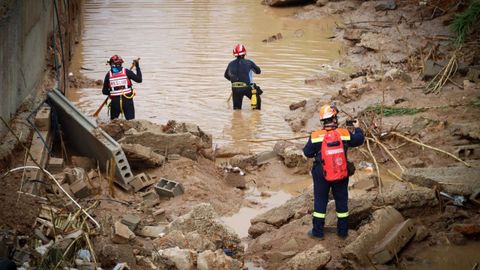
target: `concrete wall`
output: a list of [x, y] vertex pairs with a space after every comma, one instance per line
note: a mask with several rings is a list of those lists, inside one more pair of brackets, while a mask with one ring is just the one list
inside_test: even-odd
[[[27, 95], [33, 92], [42, 80], [44, 75], [47, 53], [47, 41], [53, 26], [53, 2], [50, 0], [0, 0], [0, 116], [9, 121]], [[0, 123], [0, 137], [5, 134], [6, 130], [4, 125]]]

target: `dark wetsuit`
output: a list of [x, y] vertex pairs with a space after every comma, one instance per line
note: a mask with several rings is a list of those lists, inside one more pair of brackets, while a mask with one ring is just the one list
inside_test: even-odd
[[[133, 98], [134, 94], [132, 93], [128, 95], [118, 96], [111, 96], [110, 118], [112, 119], [118, 118], [122, 110], [126, 120], [130, 120], [135, 118], [135, 112]], [[128, 79], [140, 83], [142, 82], [142, 74], [139, 65], [137, 65], [136, 70], [137, 74], [130, 70], [126, 68], [126, 74]], [[104, 80], [102, 92], [105, 95], [109, 95], [112, 90], [110, 87], [110, 76], [108, 71]], [[120, 102], [122, 102], [121, 107]]]
[[[313, 224], [312, 235], [318, 237], [323, 237], [327, 203], [328, 203], [328, 195], [331, 187], [335, 202], [337, 215], [337, 234], [342, 237], [346, 237], [348, 234], [348, 177], [342, 180], [331, 182], [325, 180], [323, 169], [321, 154], [321, 150], [322, 142], [313, 143], [310, 137], [303, 150], [305, 157], [314, 158], [314, 164], [311, 171], [314, 185], [314, 203]], [[362, 129], [356, 128], [354, 133], [349, 132], [351, 137], [346, 140], [342, 139], [346, 149], [362, 145], [364, 141], [364, 135]]]
[[[252, 61], [248, 59], [244, 59], [243, 57], [237, 57], [236, 59], [230, 62], [225, 71], [224, 77], [232, 83], [233, 109], [236, 110], [242, 108], [242, 102], [244, 95], [251, 99], [252, 95], [252, 91], [253, 83], [251, 79], [251, 73], [252, 71], [257, 74], [261, 74], [261, 69]], [[261, 90], [257, 87], [257, 109], [261, 109], [261, 100], [260, 98]]]

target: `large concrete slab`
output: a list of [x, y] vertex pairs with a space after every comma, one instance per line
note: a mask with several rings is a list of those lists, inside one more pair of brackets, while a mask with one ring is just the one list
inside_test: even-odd
[[462, 167], [451, 167], [429, 168], [416, 168], [405, 170], [402, 174], [402, 178], [413, 183], [431, 188], [436, 186], [447, 193], [459, 195], [469, 195], [473, 193], [473, 191], [480, 188], [480, 168], [478, 167], [468, 168], [464, 166]]
[[81, 155], [96, 159], [99, 163], [101, 168], [105, 169], [107, 161], [113, 157], [115, 159], [116, 169], [115, 182], [125, 190], [130, 190], [132, 186], [128, 183], [134, 179], [127, 159], [120, 145], [104, 131], [98, 127], [95, 122], [76, 109], [74, 105], [63, 96], [59, 91], [54, 89], [48, 93], [48, 97], [52, 104], [55, 108], [63, 131], [69, 142]]

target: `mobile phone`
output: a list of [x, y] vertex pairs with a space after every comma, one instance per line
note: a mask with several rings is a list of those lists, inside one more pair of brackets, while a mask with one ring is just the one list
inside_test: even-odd
[[357, 120], [346, 120], [346, 126], [353, 126], [353, 123], [357, 122], [355, 121]]

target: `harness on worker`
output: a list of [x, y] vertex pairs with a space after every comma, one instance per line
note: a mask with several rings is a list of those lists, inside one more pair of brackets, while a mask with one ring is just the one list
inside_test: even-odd
[[324, 176], [326, 180], [331, 182], [336, 181], [342, 180], [348, 177], [346, 150], [343, 143], [342, 138], [343, 137], [338, 130], [331, 130], [327, 131], [323, 138], [321, 149], [321, 155], [322, 159]]

